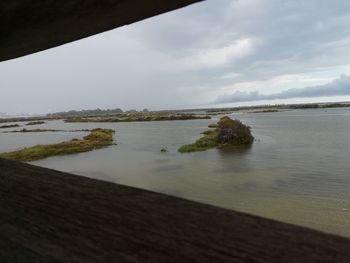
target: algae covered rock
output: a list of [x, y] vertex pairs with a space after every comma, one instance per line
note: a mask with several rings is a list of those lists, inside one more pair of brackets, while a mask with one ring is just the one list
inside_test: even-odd
[[[238, 120], [234, 120], [226, 116], [221, 118], [217, 125], [215, 129], [203, 132], [204, 136], [197, 140], [195, 143], [181, 146], [178, 151], [182, 153], [189, 152], [204, 151], [211, 148], [221, 148], [233, 146], [240, 146], [244, 145], [248, 146], [252, 144], [255, 138], [251, 135], [250, 127], [245, 125]], [[209, 125], [212, 127], [215, 125]]]

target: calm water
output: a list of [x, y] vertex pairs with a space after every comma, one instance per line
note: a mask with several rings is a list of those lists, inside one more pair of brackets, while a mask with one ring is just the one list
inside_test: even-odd
[[[152, 190], [250, 213], [309, 227], [350, 237], [350, 109], [328, 109], [326, 110], [310, 110], [275, 113], [238, 114], [232, 115], [252, 127], [252, 131], [256, 141], [250, 149], [240, 149], [227, 151], [211, 150], [204, 152], [185, 154], [178, 153], [177, 148], [186, 143], [190, 143], [197, 139], [210, 123], [214, 123], [218, 119], [206, 120], [150, 122], [140, 123], [126, 123], [66, 124], [60, 121], [52, 121], [45, 125], [31, 126], [31, 128], [81, 129], [99, 127], [116, 129], [115, 139], [119, 145], [96, 151], [69, 156], [55, 157], [35, 162], [33, 164], [105, 180]], [[9, 151], [40, 143], [52, 143], [84, 136], [87, 133], [53, 133], [9, 134], [0, 133], [0, 152]], [[170, 152], [164, 153], [160, 152], [161, 146], [167, 146]]]

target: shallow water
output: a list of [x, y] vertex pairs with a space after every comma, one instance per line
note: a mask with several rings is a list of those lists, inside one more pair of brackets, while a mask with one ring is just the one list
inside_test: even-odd
[[[276, 113], [232, 114], [237, 118], [250, 125], [256, 140], [251, 148], [222, 151], [214, 149], [204, 152], [181, 154], [176, 151], [183, 144], [190, 143], [197, 139], [210, 123], [214, 123], [217, 119], [205, 120], [123, 123], [72, 123], [66, 124], [61, 121], [52, 121], [44, 125], [33, 126], [29, 128], [80, 129], [99, 127], [116, 129], [115, 139], [119, 145], [96, 151], [68, 156], [54, 157], [32, 163], [33, 164], [151, 190], [284, 221], [350, 237], [350, 109], [318, 109]], [[42, 143], [52, 143], [84, 136], [85, 132], [73, 133], [59, 133], [0, 134], [0, 152], [18, 149], [22, 147]], [[161, 146], [167, 146], [170, 152], [160, 153]]]

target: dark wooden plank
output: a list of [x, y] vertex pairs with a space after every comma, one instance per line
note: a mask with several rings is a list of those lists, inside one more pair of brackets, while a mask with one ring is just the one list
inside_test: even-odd
[[0, 61], [11, 59], [54, 47], [102, 32], [108, 30], [142, 20], [143, 19], [170, 11], [203, 0], [90, 0], [71, 0], [67, 1], [39, 0], [0, 0]]
[[258, 217], [147, 191], [82, 177], [10, 161], [0, 160], [0, 262], [163, 262], [324, 262], [350, 262], [350, 240], [348, 239]]

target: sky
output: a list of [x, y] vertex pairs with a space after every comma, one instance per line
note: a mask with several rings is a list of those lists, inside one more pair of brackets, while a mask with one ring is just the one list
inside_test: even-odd
[[186, 108], [223, 107], [245, 105], [316, 102], [327, 101], [350, 101], [350, 1], [346, 0], [219, 0], [208, 0], [191, 6], [55, 48], [20, 58], [0, 63], [0, 112], [11, 114], [42, 114], [59, 111], [102, 108], [142, 109], [147, 108], [151, 110]]

